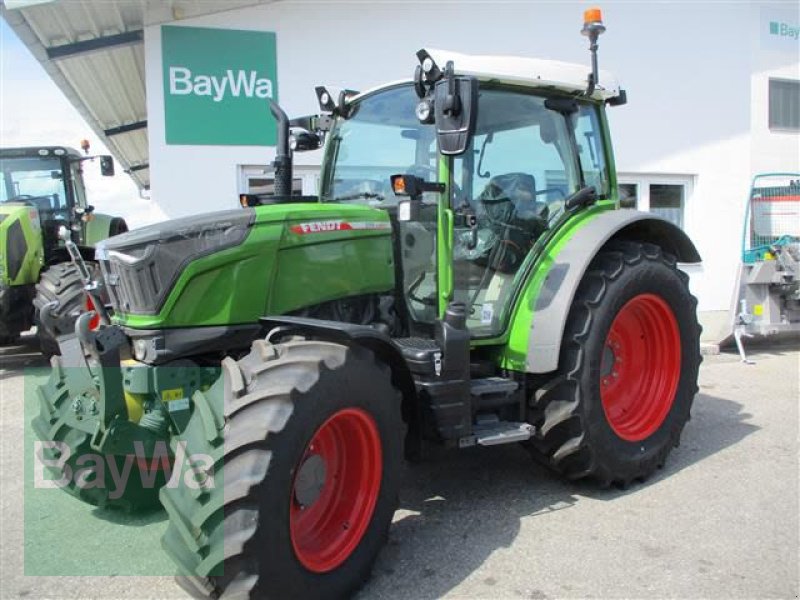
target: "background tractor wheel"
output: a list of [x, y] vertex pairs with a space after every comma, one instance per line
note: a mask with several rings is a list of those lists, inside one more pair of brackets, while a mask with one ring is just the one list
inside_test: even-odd
[[365, 349], [318, 341], [296, 341], [273, 346], [260, 339], [242, 361], [223, 360], [223, 374], [209, 391], [195, 394], [192, 418], [177, 443], [185, 444], [186, 456], [214, 456], [214, 486], [199, 494], [187, 485], [165, 486], [160, 495], [171, 521], [162, 543], [181, 569], [178, 582], [193, 595], [245, 598], [338, 598], [347, 596], [363, 584], [383, 543], [397, 504], [403, 425], [400, 414], [400, 393], [392, 386], [389, 369]]
[[[19, 342], [19, 334], [12, 335], [8, 335], [0, 333], [0, 347], [12, 346]], [[4, 329], [0, 329], [0, 331], [4, 331]]]
[[[66, 382], [66, 368], [62, 365], [60, 356], [53, 356], [51, 360], [51, 375], [39, 392], [40, 402], [40, 414], [32, 421], [32, 428], [41, 441], [58, 443], [55, 447], [43, 447], [42, 452], [46, 465], [59, 460], [68, 467], [72, 475], [63, 489], [83, 501], [93, 505], [108, 508], [117, 508], [130, 512], [154, 509], [160, 506], [158, 490], [166, 482], [165, 471], [167, 457], [161, 460], [146, 459], [144, 478], [139, 460], [134, 456], [102, 456], [90, 446], [90, 434], [72, 427], [65, 422], [66, 413], [72, 410], [71, 401]], [[121, 490], [117, 488], [108, 465], [109, 458], [116, 461], [116, 474], [130, 473]], [[60, 479], [67, 469], [57, 468], [54, 473], [56, 479]], [[65, 445], [68, 449], [69, 455], [65, 461], [59, 449]], [[90, 456], [101, 456], [103, 462], [99, 465], [95, 459], [85, 460]], [[82, 470], [87, 474], [84, 478], [78, 476]]]
[[[51, 266], [41, 273], [40, 281], [36, 285], [36, 295], [33, 302], [35, 310], [35, 322], [37, 329], [37, 334], [42, 352], [45, 356], [49, 357], [60, 353], [56, 336], [73, 332], [76, 317], [86, 309], [86, 298], [83, 285], [77, 267], [71, 263], [59, 263]], [[45, 326], [39, 319], [39, 314], [43, 306], [54, 301], [58, 301], [58, 308], [51, 313], [56, 325], [52, 329]], [[92, 272], [98, 269], [97, 263], [86, 262], [87, 268]]]
[[671, 449], [677, 446], [697, 390], [700, 327], [696, 317], [696, 299], [689, 293], [687, 276], [678, 270], [674, 259], [655, 245], [618, 241], [597, 255], [579, 286], [566, 326], [557, 375], [532, 398], [530, 418], [538, 432], [530, 444], [534, 457], [571, 479], [593, 478], [605, 485], [616, 484], [625, 487], [635, 480], [643, 480], [663, 464]]

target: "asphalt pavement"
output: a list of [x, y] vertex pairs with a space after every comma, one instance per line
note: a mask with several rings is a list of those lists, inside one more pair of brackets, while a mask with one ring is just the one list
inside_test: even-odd
[[[701, 369], [700, 391], [681, 442], [663, 469], [647, 482], [622, 490], [562, 481], [535, 464], [518, 445], [437, 453], [425, 464], [404, 467], [401, 501], [388, 541], [359, 599], [488, 598], [798, 598], [800, 561], [798, 514], [800, 351], [785, 346], [753, 350], [754, 365], [744, 365], [732, 353], [706, 357]], [[137, 516], [92, 508], [55, 489], [44, 503], [28, 493], [22, 465], [32, 459], [24, 404], [31, 415], [36, 401], [29, 388], [47, 364], [37, 353], [31, 335], [20, 346], [0, 349], [0, 594], [1, 598], [186, 598], [171, 578], [172, 566], [159, 544], [167, 519], [162, 511]]]

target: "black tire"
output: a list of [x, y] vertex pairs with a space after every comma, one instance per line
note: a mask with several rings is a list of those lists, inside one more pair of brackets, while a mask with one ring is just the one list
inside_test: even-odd
[[[688, 276], [679, 270], [674, 259], [652, 243], [614, 242], [601, 251], [591, 264], [577, 291], [567, 322], [556, 376], [541, 388], [531, 400], [530, 420], [537, 430], [529, 446], [535, 458], [570, 479], [592, 478], [603, 484], [625, 487], [635, 480], [643, 480], [663, 465], [672, 448], [677, 446], [698, 389], [697, 380], [701, 358], [699, 350], [700, 327], [696, 315], [697, 301], [688, 290]], [[622, 346], [644, 344], [650, 351], [633, 354], [639, 369], [629, 367], [619, 382], [615, 379], [624, 366], [617, 341], [612, 342], [612, 326], [619, 327], [617, 317], [640, 303], [646, 308], [655, 307], [646, 318], [639, 316], [643, 328], [657, 322], [659, 329], [650, 329], [653, 335], [645, 336], [646, 329]], [[662, 348], [657, 343], [661, 331], [675, 342]], [[629, 399], [621, 412], [610, 402], [621, 397]], [[662, 390], [650, 381], [666, 382]], [[618, 411], [612, 415], [604, 406], [604, 397], [609, 402], [609, 411]], [[647, 390], [639, 395], [633, 390]]]
[[[57, 263], [43, 271], [36, 286], [36, 295], [33, 301], [35, 313], [34, 320], [37, 330], [37, 335], [42, 353], [48, 357], [60, 354], [56, 336], [73, 332], [75, 320], [85, 309], [86, 297], [78, 268], [72, 263]], [[47, 304], [54, 301], [58, 303], [58, 307], [50, 313], [54, 321], [53, 328], [44, 325], [39, 318], [41, 309]], [[87, 262], [87, 267], [91, 273], [97, 270], [97, 263]]]
[[[274, 346], [258, 339], [249, 354], [238, 362], [227, 357], [222, 363], [223, 374], [209, 391], [195, 394], [191, 421], [177, 441], [185, 443], [187, 457], [198, 453], [214, 457], [214, 478], [223, 477], [224, 484], [200, 494], [184, 485], [163, 487], [160, 498], [171, 519], [161, 543], [179, 567], [178, 583], [194, 596], [250, 598], [336, 598], [349, 596], [363, 584], [386, 537], [397, 503], [401, 458], [402, 424], [399, 392], [392, 386], [389, 369], [368, 351], [320, 341], [294, 341]], [[349, 412], [369, 415], [379, 439], [382, 456], [379, 484], [373, 486], [374, 508], [360, 523], [364, 531], [338, 565], [327, 571], [312, 571], [304, 565], [295, 550], [291, 512], [296, 510], [299, 492], [294, 478], [313, 457], [311, 445], [330, 420]], [[343, 464], [368, 464], [369, 456], [361, 456], [359, 460]], [[320, 490], [330, 480], [323, 474]], [[315, 498], [306, 507], [313, 511]]]
[[[159, 490], [166, 481], [164, 469], [153, 470], [152, 483], [144, 483], [135, 457], [111, 456], [116, 463], [116, 474], [131, 472], [122, 490], [116, 490], [108, 464], [109, 456], [103, 456], [102, 469], [97, 469], [97, 473], [82, 479], [85, 485], [76, 485], [77, 475], [82, 469], [94, 469], [97, 464], [94, 460], [78, 463], [80, 457], [101, 456], [90, 445], [90, 434], [72, 427], [67, 423], [72, 407], [67, 385], [67, 370], [71, 367], [63, 367], [60, 356], [53, 356], [51, 360], [51, 371], [48, 381], [38, 389], [40, 413], [32, 422], [32, 427], [40, 441], [56, 443], [55, 447], [42, 446], [42, 456], [47, 466], [60, 459], [66, 465], [73, 476], [62, 489], [84, 502], [98, 507], [121, 509], [128, 512], [145, 511], [160, 507]], [[63, 468], [54, 469], [48, 467], [58, 480], [67, 470]], [[60, 449], [64, 444], [68, 448], [69, 457], [64, 461]], [[147, 458], [148, 468], [159, 462]]]
[[11, 335], [4, 335], [0, 334], [0, 347], [6, 347], [16, 345], [19, 341], [19, 334]]

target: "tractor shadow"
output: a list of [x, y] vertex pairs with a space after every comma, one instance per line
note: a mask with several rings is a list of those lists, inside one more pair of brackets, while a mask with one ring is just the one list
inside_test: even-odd
[[169, 519], [165, 510], [159, 506], [159, 507], [130, 511], [119, 508], [93, 507], [91, 511], [92, 517], [111, 524], [135, 528], [165, 522]]
[[[672, 452], [665, 467], [643, 484], [635, 484], [625, 490], [616, 488], [602, 489], [591, 483], [565, 481], [534, 462], [525, 449], [517, 445], [465, 450], [439, 450], [421, 465], [406, 465], [402, 475], [400, 506], [390, 530], [388, 543], [379, 556], [370, 580], [357, 597], [361, 600], [369, 598], [437, 598], [445, 595], [480, 568], [494, 552], [512, 546], [519, 535], [524, 521], [526, 528], [552, 533], [557, 512], [573, 508], [584, 499], [605, 501], [640, 492], [719, 452], [736, 444], [759, 428], [748, 422], [751, 417], [738, 402], [700, 393], [695, 400], [692, 419], [685, 428], [681, 445]], [[519, 557], [536, 555], [536, 535], [523, 541], [514, 554]], [[487, 576], [481, 583], [485, 590], [482, 596], [491, 597], [495, 578]]]
[[16, 343], [8, 346], [0, 347], [0, 380], [7, 379], [18, 375], [27, 368], [42, 367], [49, 367], [49, 360], [42, 355], [39, 346], [38, 340], [35, 334], [29, 332], [22, 335]]

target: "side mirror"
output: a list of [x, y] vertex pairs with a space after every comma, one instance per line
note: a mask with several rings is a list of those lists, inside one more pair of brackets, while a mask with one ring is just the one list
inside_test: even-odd
[[322, 140], [318, 133], [298, 128], [293, 128], [290, 133], [290, 148], [294, 151], [301, 152], [319, 149], [322, 145]]
[[434, 105], [437, 139], [440, 151], [444, 155], [459, 155], [464, 153], [469, 146], [475, 130], [478, 99], [478, 82], [475, 77], [448, 75], [436, 82], [434, 90]]
[[100, 155], [100, 168], [102, 176], [114, 176], [115, 172], [114, 163], [113, 158], [109, 155]]

